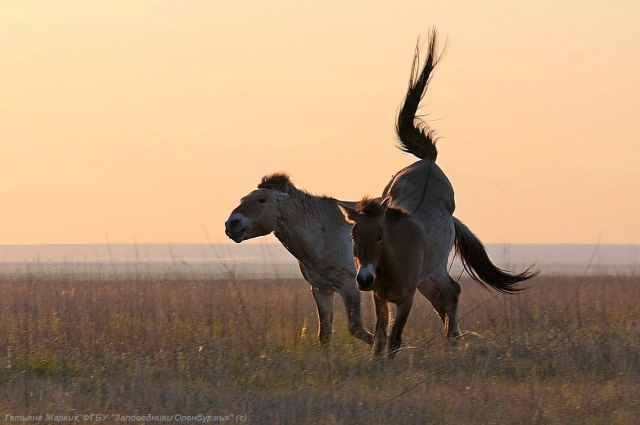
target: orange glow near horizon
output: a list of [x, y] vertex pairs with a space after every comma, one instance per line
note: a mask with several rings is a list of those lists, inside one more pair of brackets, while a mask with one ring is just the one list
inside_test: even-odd
[[391, 175], [415, 160], [395, 149], [394, 119], [406, 88], [416, 38], [435, 26], [448, 46], [422, 105], [430, 124], [440, 134], [438, 163], [454, 184], [458, 216], [486, 243], [640, 243], [640, 165], [640, 85], [636, 82], [640, 72], [640, 4], [628, 0], [609, 4], [592, 1], [514, 3], [496, 0], [483, 4], [411, 1], [391, 4], [349, 0], [345, 2], [202, 2], [10, 2], [0, 5], [0, 94], [0, 198], [0, 244], [136, 242], [145, 243], [228, 242], [222, 225], [241, 197], [255, 188], [263, 174], [286, 170], [299, 188], [348, 200], [379, 194]]

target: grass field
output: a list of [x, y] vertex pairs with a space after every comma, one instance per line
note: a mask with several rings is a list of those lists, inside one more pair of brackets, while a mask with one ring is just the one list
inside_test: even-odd
[[[173, 423], [202, 420], [272, 424], [449, 424], [640, 424], [640, 278], [632, 276], [543, 276], [533, 279], [527, 292], [513, 297], [490, 293], [471, 282], [462, 280], [461, 327], [470, 333], [454, 347], [443, 338], [439, 319], [425, 299], [418, 295], [404, 334], [405, 347], [393, 361], [373, 362], [370, 347], [348, 335], [342, 301], [337, 297], [332, 347], [324, 350], [317, 345], [317, 319], [309, 287], [302, 279], [253, 280], [203, 278], [178, 268], [160, 275], [140, 271], [121, 273], [44, 272], [38, 268], [0, 276], [0, 420], [13, 423], [27, 422], [29, 415], [50, 418], [79, 415], [80, 422], [97, 421], [83, 415], [108, 414], [106, 422]], [[372, 329], [373, 315], [368, 294], [363, 297], [366, 327]]]

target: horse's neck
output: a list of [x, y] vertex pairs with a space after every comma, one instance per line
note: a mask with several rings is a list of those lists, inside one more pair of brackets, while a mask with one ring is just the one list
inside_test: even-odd
[[292, 199], [283, 203], [280, 208], [280, 214], [274, 234], [287, 250], [302, 263], [306, 265], [316, 263], [321, 260], [322, 247], [319, 245], [323, 239], [321, 234], [322, 224], [325, 218], [319, 209], [305, 209], [304, 206], [299, 204], [299, 200]]

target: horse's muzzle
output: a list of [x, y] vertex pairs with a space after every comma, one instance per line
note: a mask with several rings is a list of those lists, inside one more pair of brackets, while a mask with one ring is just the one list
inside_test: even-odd
[[359, 268], [356, 278], [358, 288], [362, 291], [372, 291], [375, 281], [375, 277], [374, 268], [371, 264]]
[[239, 217], [232, 215], [225, 224], [225, 232], [227, 236], [235, 242], [239, 243], [243, 241], [247, 230], [247, 226], [242, 218], [244, 217]]

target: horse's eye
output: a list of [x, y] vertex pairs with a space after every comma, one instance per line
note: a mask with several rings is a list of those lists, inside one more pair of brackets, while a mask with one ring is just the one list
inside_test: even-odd
[[266, 199], [262, 198], [257, 201], [262, 204], [266, 202]]
[[377, 240], [378, 243], [382, 242], [383, 238], [383, 237], [384, 236], [380, 235]]

